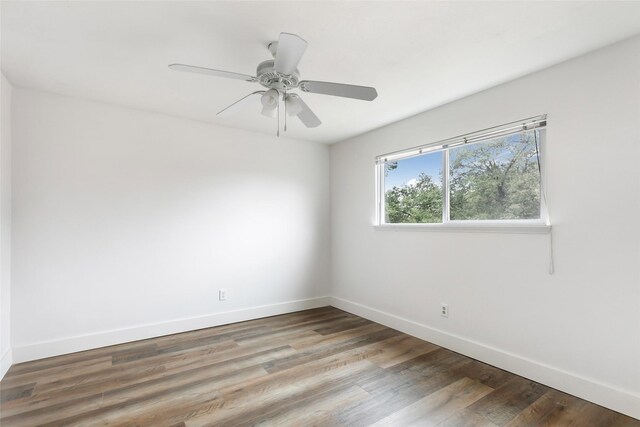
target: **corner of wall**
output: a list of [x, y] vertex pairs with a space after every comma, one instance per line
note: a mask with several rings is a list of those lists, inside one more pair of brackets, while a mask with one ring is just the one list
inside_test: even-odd
[[0, 360], [0, 381], [3, 378], [11, 366], [13, 361], [12, 354], [12, 350], [10, 347], [2, 356]]
[[12, 159], [11, 152], [11, 123], [12, 85], [1, 72], [0, 75], [0, 116], [1, 121], [0, 130], [0, 359], [0, 380], [5, 375], [12, 363], [11, 328], [11, 226], [12, 195], [11, 163]]

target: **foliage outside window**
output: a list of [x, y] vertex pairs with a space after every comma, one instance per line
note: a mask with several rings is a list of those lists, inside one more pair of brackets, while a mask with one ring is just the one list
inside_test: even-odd
[[541, 222], [541, 175], [540, 150], [545, 129], [537, 128], [529, 130], [524, 130], [450, 148], [444, 147], [422, 154], [412, 152], [405, 157], [397, 156], [391, 161], [380, 162], [378, 166], [381, 190], [379, 194], [380, 224], [431, 224], [436, 223], [494, 221], [511, 222]]

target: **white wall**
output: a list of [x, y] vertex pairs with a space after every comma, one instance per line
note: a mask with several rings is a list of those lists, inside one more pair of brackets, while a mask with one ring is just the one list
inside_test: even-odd
[[[331, 200], [329, 196], [329, 149], [322, 145], [273, 137], [18, 88], [12, 90], [12, 116], [9, 124], [10, 85], [2, 79], [2, 337], [3, 352], [8, 334], [5, 256], [12, 255], [12, 325], [14, 360], [19, 361], [325, 304], [331, 266], [333, 304], [640, 418], [640, 244], [639, 113], [640, 38], [636, 38], [332, 146], [331, 151]], [[548, 235], [381, 231], [374, 229], [374, 155], [542, 113], [549, 115], [546, 167], [551, 220], [554, 228], [556, 274], [548, 275]], [[6, 249], [6, 226], [11, 177], [13, 193], [12, 253]], [[448, 320], [437, 315], [440, 301], [451, 305]], [[13, 175], [7, 163], [7, 140], [13, 143]], [[217, 290], [228, 288], [229, 301], [217, 302]]]
[[[640, 38], [635, 38], [441, 107], [333, 146], [331, 150], [332, 204], [332, 285], [335, 305], [382, 321], [465, 353], [640, 418], [640, 62]], [[374, 156], [547, 112], [548, 116], [546, 166], [556, 265], [555, 275], [548, 275], [548, 235], [400, 231], [383, 231], [372, 227], [374, 216]], [[438, 316], [441, 301], [450, 305], [450, 318]]]
[[[13, 283], [12, 307], [14, 360], [20, 361], [157, 335], [327, 304], [327, 296], [330, 228], [329, 219], [329, 148], [325, 145], [236, 130], [114, 106], [15, 88], [13, 94]], [[228, 289], [228, 301], [218, 302], [218, 288]]]
[[12, 364], [10, 319], [11, 283], [11, 108], [12, 86], [4, 76], [0, 73], [0, 116], [1, 120], [0, 127], [0, 380]]

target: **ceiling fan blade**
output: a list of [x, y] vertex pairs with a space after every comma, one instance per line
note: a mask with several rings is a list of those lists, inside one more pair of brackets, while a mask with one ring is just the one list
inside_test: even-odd
[[227, 78], [242, 80], [252, 82], [257, 81], [256, 77], [251, 76], [243, 74], [200, 67], [181, 64], [170, 64], [169, 68], [176, 71], [189, 72]]
[[312, 81], [301, 81], [299, 84], [300, 89], [305, 92], [323, 94], [370, 101], [374, 100], [377, 96], [377, 92], [375, 88], [371, 87], [351, 85], [328, 82]]
[[307, 43], [305, 40], [294, 34], [286, 33], [281, 33], [279, 37], [277, 49], [275, 57], [275, 70], [280, 73], [289, 75], [294, 73], [307, 47]]
[[244, 97], [230, 105], [225, 108], [216, 114], [220, 116], [227, 116], [237, 112], [248, 106], [252, 102], [262, 96], [266, 91], [256, 91]]
[[307, 128], [314, 128], [320, 125], [321, 121], [319, 119], [299, 96], [293, 95], [294, 100], [302, 109], [297, 115], [297, 116]]

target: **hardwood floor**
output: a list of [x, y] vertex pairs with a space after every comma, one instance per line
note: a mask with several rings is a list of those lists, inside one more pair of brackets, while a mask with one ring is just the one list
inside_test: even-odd
[[157, 338], [14, 365], [0, 383], [0, 426], [34, 426], [38, 425], [91, 426], [97, 425], [224, 426], [264, 425], [389, 426], [423, 425], [428, 426], [640, 426], [639, 421], [334, 308], [322, 308]]

